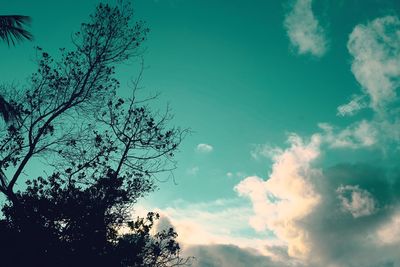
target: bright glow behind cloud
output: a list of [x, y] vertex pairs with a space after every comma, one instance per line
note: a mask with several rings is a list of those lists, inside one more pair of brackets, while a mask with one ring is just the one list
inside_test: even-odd
[[239, 184], [235, 188], [239, 195], [249, 197], [253, 205], [254, 215], [250, 220], [250, 224], [258, 231], [268, 229], [273, 231], [279, 239], [285, 241], [288, 245], [288, 252], [290, 256], [298, 258], [307, 258], [310, 254], [308, 235], [306, 231], [298, 222], [311, 213], [320, 201], [320, 197], [314, 189], [312, 182], [310, 181], [311, 177], [320, 175], [319, 171], [311, 167], [312, 161], [319, 157], [320, 135], [314, 135], [309, 143], [304, 143], [302, 139], [296, 135], [292, 135], [289, 139], [291, 146], [279, 154], [275, 155], [272, 172], [267, 182], [258, 177], [248, 177]]

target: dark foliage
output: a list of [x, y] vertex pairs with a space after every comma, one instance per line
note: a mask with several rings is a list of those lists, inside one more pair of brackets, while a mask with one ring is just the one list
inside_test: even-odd
[[[177, 235], [172, 228], [151, 235], [151, 230], [158, 215], [154, 213], [149, 213], [146, 218], [139, 218], [131, 221], [129, 211], [133, 201], [139, 197], [143, 192], [148, 191], [151, 184], [138, 180], [136, 186], [136, 190], [128, 190], [124, 188], [122, 178], [115, 177], [114, 172], [110, 170], [105, 176], [89, 187], [81, 187], [76, 182], [66, 183], [57, 172], [47, 179], [41, 178], [29, 182], [26, 191], [17, 195], [19, 202], [18, 207], [11, 204], [4, 206], [3, 211], [5, 219], [0, 221], [1, 242], [8, 245], [3, 247], [1, 254], [1, 262], [8, 266], [177, 266], [186, 264], [188, 260], [180, 257], [179, 253], [180, 249], [175, 239]], [[125, 233], [118, 234], [118, 228]]]

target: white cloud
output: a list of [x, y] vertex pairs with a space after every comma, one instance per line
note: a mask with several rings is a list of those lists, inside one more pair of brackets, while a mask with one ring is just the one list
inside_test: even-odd
[[162, 208], [156, 208], [148, 209], [158, 212], [163, 217], [167, 218], [168, 223], [174, 226], [178, 234], [178, 241], [185, 245], [199, 245], [222, 244], [235, 245], [244, 248], [251, 248], [256, 250], [265, 255], [267, 254], [266, 245], [277, 245], [276, 242], [266, 240], [265, 235], [257, 238], [242, 233], [251, 230], [247, 222], [252, 212], [251, 208], [247, 206], [245, 201], [238, 199], [218, 199], [213, 201], [198, 203], [189, 203], [184, 201], [180, 201], [173, 203], [169, 206]]
[[352, 70], [353, 73], [365, 92], [370, 98], [370, 106], [376, 111], [382, 112], [389, 103], [393, 102], [396, 97], [396, 90], [399, 86], [400, 68], [400, 22], [399, 18], [392, 16], [381, 17], [365, 25], [360, 24], [356, 26], [350, 35], [347, 46], [350, 53], [353, 57]]
[[338, 112], [337, 113], [338, 116], [351, 116], [355, 114], [360, 110], [365, 108], [368, 106], [365, 100], [365, 96], [361, 95], [362, 96], [353, 96], [352, 100], [348, 103], [340, 106], [337, 108]]
[[377, 142], [378, 134], [378, 130], [374, 124], [365, 120], [361, 120], [339, 131], [335, 131], [335, 128], [331, 125], [327, 123], [319, 123], [318, 125], [324, 132], [321, 134], [323, 142], [327, 143], [330, 147], [335, 148], [347, 148], [356, 149], [364, 147], [369, 147], [375, 145]]
[[258, 145], [254, 145], [254, 147], [250, 152], [252, 158], [256, 160], [258, 160], [262, 157], [267, 158], [272, 158], [277, 155], [282, 153], [282, 149], [275, 147], [272, 146], [267, 144], [262, 144], [264, 145], [256, 144]]
[[242, 177], [243, 179], [246, 175], [247, 174], [241, 171], [233, 172], [229, 171], [231, 172], [228, 172], [226, 173], [227, 177], [231, 178], [235, 178], [234, 177], [242, 179]]
[[192, 176], [197, 175], [198, 171], [199, 173], [200, 168], [198, 166], [194, 166], [192, 167], [187, 170], [187, 174], [192, 175]]
[[146, 204], [142, 203], [136, 206], [132, 216], [137, 216], [144, 217], [149, 210], [156, 212], [160, 214], [160, 218], [156, 223], [152, 233], [154, 234], [161, 230], [173, 227], [178, 234], [177, 240], [182, 248], [182, 254], [184, 257], [189, 256], [194, 256], [193, 266], [203, 267], [207, 266], [230, 267], [255, 266], [263, 266], [267, 267], [278, 266], [290, 266], [295, 267], [284, 252], [286, 248], [284, 243], [271, 237], [269, 239], [262, 235], [256, 237], [252, 234], [243, 234], [247, 231], [252, 229], [247, 225], [247, 220], [251, 215], [252, 211], [245, 201], [236, 197], [235, 199], [218, 199], [213, 201], [196, 203], [190, 203], [180, 200], [170, 204], [171, 206], [164, 208], [148, 208]]
[[343, 211], [351, 213], [354, 218], [372, 215], [376, 210], [374, 198], [372, 196], [368, 191], [362, 189], [357, 186], [348, 185], [344, 186], [338, 187], [336, 191], [338, 195], [338, 197], [341, 202], [342, 209]]
[[312, 10], [312, 0], [297, 0], [293, 6], [292, 10], [287, 14], [284, 23], [284, 25], [287, 31], [291, 44], [298, 49], [298, 54], [304, 54], [309, 53], [315, 56], [319, 57], [325, 54], [327, 47], [327, 40], [326, 42], [324, 31], [315, 17]]
[[274, 162], [271, 175], [267, 181], [255, 176], [248, 177], [235, 187], [240, 196], [245, 196], [249, 197], [253, 205], [254, 215], [250, 219], [251, 226], [258, 231], [262, 231], [267, 229], [272, 230], [278, 239], [287, 243], [289, 256], [297, 258], [306, 258], [310, 256], [309, 243], [307, 231], [298, 222], [309, 215], [320, 202], [320, 195], [315, 191], [310, 177], [321, 175], [319, 171], [311, 167], [312, 161], [319, 157], [320, 152], [319, 148], [321, 140], [319, 135], [313, 135], [309, 143], [304, 143], [302, 139], [295, 134], [289, 137], [290, 147], [274, 157]]
[[201, 153], [209, 153], [213, 151], [213, 146], [212, 146], [208, 144], [202, 143], [197, 145], [196, 150], [197, 151]]

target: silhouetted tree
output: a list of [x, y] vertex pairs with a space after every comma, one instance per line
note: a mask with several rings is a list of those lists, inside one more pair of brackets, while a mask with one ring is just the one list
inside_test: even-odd
[[[179, 257], [180, 248], [175, 239], [177, 235], [171, 227], [151, 235], [151, 230], [158, 215], [154, 213], [149, 213], [146, 218], [139, 218], [132, 220], [129, 211], [133, 201], [150, 190], [153, 185], [148, 181], [137, 178], [133, 179], [134, 186], [129, 188], [124, 186], [124, 178], [116, 177], [110, 168], [104, 168], [110, 171], [92, 185], [87, 187], [79, 186], [76, 181], [66, 182], [59, 173], [55, 173], [48, 179], [40, 178], [30, 182], [26, 191], [18, 194], [21, 209], [16, 209], [11, 203], [2, 209], [6, 219], [1, 221], [0, 230], [3, 244], [7, 243], [2, 252], [1, 262], [7, 266], [179, 266], [187, 264], [189, 259]], [[124, 234], [117, 231], [125, 226]]]
[[[142, 75], [143, 63], [137, 79], [133, 83], [131, 95], [125, 99], [118, 97], [116, 90], [120, 83], [113, 77], [115, 65], [139, 56], [141, 52], [140, 48], [148, 31], [143, 22], [130, 23], [132, 12], [128, 7], [122, 9], [99, 4], [89, 23], [83, 23], [80, 31], [73, 36], [74, 50], [67, 52], [63, 48], [61, 60], [55, 60], [39, 47], [38, 71], [32, 75], [30, 84], [25, 89], [14, 88], [15, 99], [10, 102], [18, 117], [12, 124], [5, 125], [0, 133], [0, 190], [9, 202], [3, 207], [4, 219], [0, 221], [1, 241], [0, 260], [12, 266], [178, 266], [186, 264], [187, 260], [179, 256], [180, 247], [175, 241], [176, 233], [171, 229], [151, 234], [151, 230], [158, 215], [151, 213], [145, 218], [132, 219], [130, 212], [137, 199], [155, 190], [155, 175], [175, 168], [174, 154], [187, 130], [167, 126], [171, 118], [168, 111], [162, 114], [152, 111], [147, 102], [153, 98], [138, 100], [136, 95]], [[15, 185], [24, 178], [24, 173], [34, 157], [43, 157], [47, 162], [51, 175], [28, 181], [27, 189], [16, 192]], [[122, 229], [126, 229], [124, 234], [117, 233]]]

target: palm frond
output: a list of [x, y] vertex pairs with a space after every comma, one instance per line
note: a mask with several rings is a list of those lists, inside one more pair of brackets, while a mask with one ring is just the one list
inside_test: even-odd
[[7, 123], [8, 123], [15, 120], [18, 116], [18, 113], [12, 104], [11, 104], [3, 98], [4, 97], [0, 95], [0, 117]]
[[23, 39], [32, 40], [33, 38], [32, 34], [24, 28], [24, 27], [30, 23], [30, 16], [14, 15], [2, 15], [0, 18], [0, 39], [7, 42], [8, 46], [9, 44], [15, 45], [17, 41], [22, 41]]

